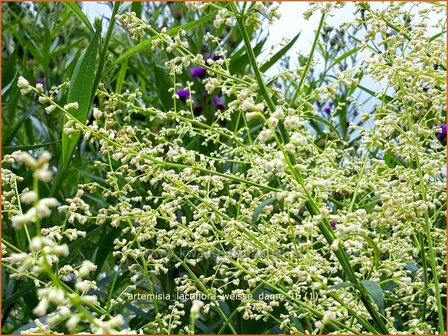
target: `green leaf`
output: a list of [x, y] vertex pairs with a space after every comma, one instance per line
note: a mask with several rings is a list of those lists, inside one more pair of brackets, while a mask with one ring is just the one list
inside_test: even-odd
[[127, 60], [121, 65], [116, 84], [115, 92], [120, 93], [121, 93], [127, 70], [128, 66], [128, 60]]
[[330, 289], [337, 289], [342, 288], [353, 287], [353, 284], [349, 282], [341, 282], [343, 283], [339, 283], [331, 286]]
[[[104, 75], [113, 69], [114, 66], [120, 63], [138, 53], [146, 49], [151, 47], [152, 41], [158, 37], [156, 36], [151, 36], [151, 37], [139, 43], [134, 47], [129, 49], [125, 52], [110, 65], [105, 71]], [[166, 31], [166, 34], [173, 36], [181, 29], [186, 30], [184, 31], [190, 30], [210, 20], [216, 16], [217, 10], [199, 19], [170, 29]]]
[[387, 165], [392, 168], [396, 166], [399, 166], [408, 167], [408, 166], [402, 159], [395, 155], [394, 155], [390, 149], [387, 149], [384, 155], [384, 160]]
[[79, 7], [77, 3], [73, 2], [64, 2], [64, 5], [68, 8], [73, 11], [76, 16], [78, 16], [79, 19], [81, 19], [88, 29], [93, 33], [95, 33], [94, 29], [89, 20]]
[[265, 200], [258, 205], [253, 214], [251, 221], [252, 224], [255, 224], [258, 218], [266, 206], [274, 204], [278, 200], [277, 197], [272, 197], [270, 198]]
[[[378, 99], [380, 99], [376, 94], [375, 92], [361, 85], [358, 85], [359, 88], [372, 96]], [[385, 99], [384, 100], [384, 102], [388, 103], [392, 101], [393, 99], [393, 98], [385, 94], [381, 97], [381, 100]]]
[[384, 293], [382, 288], [378, 282], [369, 280], [362, 280], [361, 283], [365, 290], [366, 290], [380, 310], [380, 312], [384, 314], [385, 307], [384, 306]]
[[348, 51], [334, 60], [334, 61], [330, 67], [331, 68], [335, 66], [341, 62], [345, 59], [349, 57], [360, 50], [359, 46], [354, 48]]
[[338, 138], [342, 138], [341, 137], [338, 131], [334, 125], [332, 123], [325, 119], [317, 115], [307, 113], [302, 115], [307, 119], [316, 121], [318, 123], [322, 124], [326, 126], [336, 134]]
[[381, 254], [380, 250], [376, 244], [371, 238], [364, 234], [360, 233], [352, 233], [348, 235], [347, 236], [347, 237], [352, 236], [359, 236], [363, 238], [369, 245], [373, 250], [374, 256], [374, 265], [377, 266], [379, 265], [380, 261]]
[[[241, 71], [246, 65], [250, 64], [250, 62], [249, 57], [247, 53], [244, 53], [238, 57], [234, 57], [230, 60], [229, 69], [231, 73], [237, 73]], [[267, 40], [267, 38], [263, 38], [259, 43], [257, 43], [253, 49], [254, 55], [257, 56], [262, 52], [263, 47]], [[247, 49], [244, 46], [243, 49]]]
[[131, 7], [132, 12], [135, 12], [137, 17], [141, 19], [142, 17], [142, 3], [140, 2], [132, 2]]
[[56, 140], [58, 141], [54, 141], [40, 144], [29, 145], [19, 146], [7, 146], [2, 148], [3, 150], [3, 154], [10, 154], [15, 151], [21, 150], [22, 151], [27, 151], [32, 150], [43, 147], [47, 147], [58, 143], [60, 142], [60, 140]]
[[37, 106], [33, 106], [28, 109], [26, 113], [22, 115], [14, 126], [7, 129], [10, 129], [10, 132], [6, 132], [7, 130], [3, 133], [4, 137], [2, 141], [3, 146], [4, 145], [8, 145], [14, 138], [20, 128], [25, 121], [28, 120], [37, 109]]
[[[105, 224], [99, 225], [93, 224], [88, 228], [84, 231], [88, 231], [86, 236], [73, 241], [68, 244], [70, 254], [60, 260], [59, 264], [62, 265], [70, 264], [77, 256], [76, 251], [81, 248], [84, 244], [92, 241], [92, 237], [101, 232], [104, 228]], [[24, 296], [31, 290], [36, 287], [33, 281], [29, 281], [23, 284], [15, 293], [8, 297], [3, 300], [2, 305], [5, 307]], [[38, 279], [43, 279], [46, 277], [42, 274]], [[93, 229], [89, 231], [92, 227]]]
[[97, 244], [98, 246], [96, 249], [95, 256], [93, 261], [97, 267], [95, 274], [96, 279], [102, 270], [103, 266], [113, 251], [113, 242], [116, 238], [120, 236], [121, 230], [122, 229], [118, 228], [112, 227], [108, 233], [103, 232], [99, 241]]
[[[70, 83], [70, 88], [68, 94], [67, 103], [78, 102], [79, 106], [78, 110], [70, 110], [69, 112], [79, 121], [83, 123], [86, 121], [92, 100], [92, 90], [94, 82], [94, 75], [96, 67], [96, 59], [100, 34], [100, 30], [97, 30], [93, 38], [84, 55], [79, 59]], [[76, 145], [81, 135], [79, 131], [77, 131], [69, 138], [67, 134], [63, 133], [62, 136], [62, 171], [67, 167]], [[68, 118], [64, 118], [64, 123], [68, 121]]]
[[260, 72], [265, 72], [270, 68], [289, 51], [294, 44], [297, 40], [301, 33], [300, 31], [297, 35], [280, 50], [274, 55], [271, 57], [269, 61], [268, 61], [260, 67]]

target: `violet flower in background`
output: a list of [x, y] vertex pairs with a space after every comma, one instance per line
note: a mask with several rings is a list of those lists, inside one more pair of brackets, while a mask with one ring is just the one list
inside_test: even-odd
[[446, 138], [447, 131], [446, 129], [446, 125], [444, 122], [442, 125], [441, 123], [439, 130], [436, 134], [436, 137], [441, 140], [445, 138]]
[[200, 66], [195, 66], [190, 69], [190, 75], [194, 78], [204, 78], [206, 74], [206, 69]]
[[196, 101], [194, 101], [194, 107], [193, 105], [194, 111], [195, 113], [199, 113], [202, 112], [203, 108], [203, 106], [199, 103]]
[[225, 108], [225, 106], [224, 97], [214, 96], [213, 100], [214, 106], [215, 104], [216, 109], [223, 111]]
[[330, 221], [330, 225], [332, 228], [336, 228], [336, 222], [332, 221]]
[[328, 105], [323, 108], [323, 112], [327, 114], [330, 114], [332, 111], [333, 107], [333, 103], [331, 101]]
[[180, 100], [185, 101], [189, 98], [190, 94], [190, 91], [187, 89], [178, 89], [176, 92], [176, 93], [178, 96]]
[[216, 61], [220, 59], [224, 60], [224, 56], [222, 55], [217, 55], [213, 52], [214, 53], [209, 53], [211, 54], [206, 55], [205, 60], [206, 58], [206, 64], [208, 64], [208, 61], [211, 60]]
[[45, 81], [43, 76], [41, 76], [37, 79], [36, 84], [40, 84], [44, 85]]

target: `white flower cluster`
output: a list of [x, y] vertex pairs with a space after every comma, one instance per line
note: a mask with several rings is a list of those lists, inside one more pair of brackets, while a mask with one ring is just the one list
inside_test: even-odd
[[[236, 309], [244, 320], [267, 321], [273, 316], [285, 333], [304, 333], [302, 323], [308, 327], [307, 333], [379, 333], [378, 326], [390, 333], [436, 333], [440, 327], [435, 322], [441, 315], [446, 288], [444, 211], [446, 207], [445, 147], [435, 136], [435, 125], [441, 125], [445, 104], [444, 37], [428, 37], [424, 24], [417, 24], [404, 33], [398, 28], [405, 9], [399, 4], [391, 4], [387, 12], [378, 12], [359, 2], [355, 27], [369, 26], [367, 34], [358, 47], [373, 51], [361, 64], [341, 72], [328, 83], [316, 88], [307, 87], [298, 101], [290, 103], [282, 93], [249, 76], [239, 77], [229, 73], [227, 61], [204, 62], [203, 57], [189, 53], [182, 29], [172, 38], [163, 28], [160, 34], [130, 13], [117, 17], [130, 31], [133, 38], [140, 38], [146, 29], [158, 36], [151, 47], [178, 54], [165, 63], [173, 81], [173, 108], [167, 111], [143, 105], [140, 92], [110, 93], [103, 87], [98, 90], [102, 103], [101, 109], [94, 108], [92, 124], [80, 125], [73, 119], [66, 128], [82, 131], [97, 147], [101, 158], [93, 166], [105, 172], [104, 180], [85, 183], [58, 210], [67, 215], [63, 226], [41, 228], [28, 243], [31, 254], [7, 244], [5, 262], [12, 277], [26, 276], [36, 282], [40, 301], [34, 312], [42, 316], [55, 306], [47, 324], [36, 324], [38, 332], [47, 332], [63, 319], [70, 332], [77, 332], [79, 323], [89, 323], [92, 332], [105, 334], [131, 332], [124, 328], [123, 315], [112, 316], [111, 303], [122, 304], [124, 296], [139, 288], [155, 293], [164, 278], [177, 294], [206, 295], [189, 303], [178, 299], [172, 304], [153, 302], [150, 307], [155, 318], [140, 328], [142, 333], [193, 333], [198, 319], [211, 313], [226, 316], [219, 301], [233, 294], [240, 302]], [[111, 295], [102, 301], [94, 293], [99, 284], [90, 278], [98, 265], [86, 259], [79, 265], [59, 265], [58, 261], [68, 254], [68, 246], [59, 242], [86, 236], [76, 225], [98, 224], [118, 232], [110, 247], [117, 264], [114, 269], [117, 280], [125, 271], [131, 281], [116, 298]], [[360, 73], [379, 83], [386, 80], [388, 89], [378, 92], [370, 128], [358, 122], [326, 129], [320, 137], [311, 127], [319, 121], [315, 106], [323, 99], [336, 98], [340, 90], [358, 87]], [[202, 82], [208, 95], [220, 91], [230, 103], [217, 119], [198, 116], [177, 104], [176, 77], [191, 65], [205, 66], [208, 76]], [[4, 195], [6, 209], [14, 226], [19, 229], [48, 216], [57, 203], [53, 198], [39, 199], [37, 190], [16, 191], [18, 178], [9, 169], [1, 173], [9, 186]], [[51, 178], [50, 157], [45, 152], [36, 160], [26, 153], [16, 154], [4, 160], [24, 162], [32, 171], [35, 179], [46, 182]], [[263, 16], [276, 17], [264, 3], [255, 3], [245, 17], [247, 26], [260, 27]], [[368, 285], [379, 286], [384, 294], [384, 307], [368, 297]], [[339, 128], [357, 130], [357, 144], [337, 134]], [[365, 113], [363, 105], [350, 96], [336, 111], [353, 104], [358, 108], [360, 117]], [[221, 9], [215, 20], [216, 27], [227, 23], [231, 12]], [[306, 16], [319, 9], [327, 15], [333, 4], [316, 4]], [[186, 3], [192, 10], [202, 11], [212, 4]], [[141, 127], [134, 115], [141, 116], [154, 127]], [[374, 52], [379, 37], [387, 52]], [[47, 284], [37, 276], [41, 274], [54, 275]], [[33, 205], [28, 212], [21, 212], [21, 203]], [[27, 82], [21, 80], [19, 87], [27, 93]], [[189, 314], [190, 326], [184, 326], [184, 314]], [[98, 197], [103, 201], [93, 206], [90, 200]], [[71, 102], [64, 110], [78, 107]]]

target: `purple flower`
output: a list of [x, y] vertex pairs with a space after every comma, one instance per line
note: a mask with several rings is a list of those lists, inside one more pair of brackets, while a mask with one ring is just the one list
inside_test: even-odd
[[199, 113], [202, 112], [203, 108], [201, 104], [196, 101], [194, 103], [194, 111], [195, 113]]
[[336, 228], [336, 222], [332, 221], [330, 221], [330, 225], [332, 228]]
[[190, 95], [190, 91], [187, 89], [178, 89], [176, 92], [176, 93], [178, 96], [180, 100], [185, 101], [186, 101], [187, 97], [188, 99]]
[[330, 101], [328, 105], [324, 107], [323, 112], [324, 112], [328, 114], [332, 113], [331, 112], [333, 107], [333, 103]]
[[42, 76], [37, 79], [36, 84], [40, 84], [44, 85], [44, 77]]
[[190, 69], [190, 73], [193, 78], [204, 78], [206, 74], [206, 69], [200, 66], [195, 66]]
[[214, 52], [209, 54], [205, 56], [206, 60], [206, 64], [210, 64], [207, 62], [210, 60], [216, 61], [220, 59], [224, 59], [224, 56], [222, 55], [216, 55]]
[[441, 140], [441, 139], [446, 138], [447, 131], [446, 126], [446, 125], [444, 122], [442, 125], [441, 123], [439, 130], [436, 134], [436, 137]]
[[215, 104], [216, 109], [223, 111], [225, 108], [225, 106], [224, 97], [214, 96], [213, 100], [214, 106]]

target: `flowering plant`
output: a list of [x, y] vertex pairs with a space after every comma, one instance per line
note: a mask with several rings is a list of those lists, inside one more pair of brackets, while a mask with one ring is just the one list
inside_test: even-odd
[[[355, 3], [352, 20], [336, 28], [325, 25], [326, 19], [343, 5], [334, 3], [312, 4], [303, 17], [320, 20], [309, 54], [300, 57], [297, 70], [290, 64], [270, 78], [265, 74], [288, 51], [295, 43], [288, 42], [262, 63], [252, 42], [262, 40], [261, 30], [279, 17], [278, 5], [262, 3], [190, 3], [113, 5], [111, 20], [103, 38], [99, 21], [93, 27], [75, 4], [66, 4], [62, 13], [76, 13], [93, 35], [70, 75], [70, 80], [52, 87], [45, 81], [18, 76], [12, 81], [23, 106], [31, 103], [42, 116], [57, 119], [59, 132], [50, 130], [57, 143], [23, 145], [21, 132], [9, 132], [9, 138], [21, 150], [4, 149], [2, 174], [3, 258], [3, 331], [31, 333], [234, 333], [444, 334], [446, 329], [445, 168], [446, 125], [445, 121], [446, 83], [445, 25], [441, 20], [433, 23], [435, 34], [428, 33], [429, 18], [446, 13], [444, 4], [389, 3], [386, 9], [365, 3]], [[109, 63], [106, 54], [121, 50], [113, 35], [121, 36], [129, 48]], [[147, 65], [154, 69], [154, 85], [139, 69]], [[157, 13], [172, 13], [169, 29]], [[9, 100], [5, 119], [10, 121], [15, 107]], [[46, 147], [57, 149], [52, 153], [40, 149]]]

